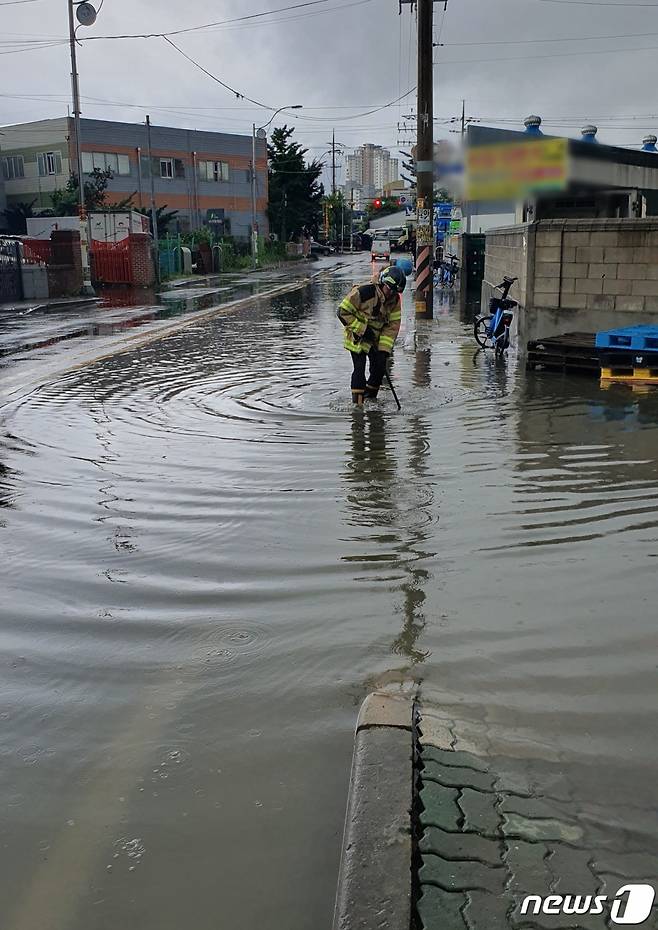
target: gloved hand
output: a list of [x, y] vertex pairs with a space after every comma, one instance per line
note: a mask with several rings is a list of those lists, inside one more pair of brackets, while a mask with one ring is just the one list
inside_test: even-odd
[[375, 330], [368, 326], [365, 331], [363, 335], [364, 340], [373, 344], [377, 344], [379, 336]]

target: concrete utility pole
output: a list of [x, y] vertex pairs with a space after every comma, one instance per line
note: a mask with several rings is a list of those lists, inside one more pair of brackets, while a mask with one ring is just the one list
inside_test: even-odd
[[159, 283], [160, 280], [159, 243], [157, 220], [157, 213], [155, 201], [155, 189], [154, 172], [151, 145], [151, 131], [150, 116], [146, 114], [147, 142], [147, 156], [149, 165], [150, 187], [150, 210], [153, 233], [153, 248], [156, 278]]
[[335, 150], [336, 152], [335, 143], [335, 129], [332, 132], [332, 195], [335, 195], [336, 189], [336, 173]]
[[433, 263], [434, 241], [433, 203], [434, 154], [433, 133], [433, 60], [432, 56], [433, 0], [418, 0], [417, 20], [418, 24], [418, 116], [416, 161], [417, 183], [417, 241], [416, 264], [415, 309], [418, 317], [433, 318]]
[[254, 269], [258, 267], [258, 235], [257, 220], [256, 197], [256, 185], [257, 181], [256, 174], [256, 126], [254, 122], [252, 125], [252, 156], [250, 168], [251, 202], [251, 241], [252, 265]]
[[350, 252], [354, 252], [354, 236], [353, 223], [354, 201], [354, 187], [351, 188], [350, 207]]
[[[76, 42], [74, 18], [74, 0], [68, 0], [69, 38], [70, 49], [75, 147], [76, 153], [79, 195], [80, 241], [83, 283], [81, 293], [85, 295], [94, 296], [95, 292], [91, 284], [88, 225], [84, 192], [84, 180], [82, 166], [81, 133], [80, 119], [81, 115], [76, 50]], [[78, 8], [77, 18], [81, 24], [90, 25], [95, 21], [96, 11], [89, 3], [75, 3]]]

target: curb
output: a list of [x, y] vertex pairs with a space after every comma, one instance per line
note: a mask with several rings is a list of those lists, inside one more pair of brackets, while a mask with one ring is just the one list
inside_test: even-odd
[[412, 881], [411, 866], [412, 841], [411, 822], [413, 762], [412, 755], [412, 721], [415, 693], [378, 691], [368, 695], [361, 707], [356, 727], [350, 784], [333, 923], [333, 930], [404, 930], [410, 926]]

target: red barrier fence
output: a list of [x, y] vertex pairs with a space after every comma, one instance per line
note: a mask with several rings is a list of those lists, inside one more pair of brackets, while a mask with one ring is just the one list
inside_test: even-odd
[[46, 240], [30, 239], [24, 238], [22, 241], [22, 259], [25, 264], [52, 264], [53, 252], [51, 240]]
[[95, 240], [91, 242], [90, 257], [92, 280], [96, 283], [133, 285], [133, 275], [131, 255], [131, 242], [128, 235], [125, 239], [117, 242], [103, 242]]

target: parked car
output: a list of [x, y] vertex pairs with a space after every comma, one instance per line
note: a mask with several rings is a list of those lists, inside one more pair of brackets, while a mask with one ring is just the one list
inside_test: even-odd
[[312, 239], [310, 243], [311, 255], [319, 256], [320, 255], [327, 256], [333, 253], [335, 250], [330, 244], [326, 243], [320, 243]]

